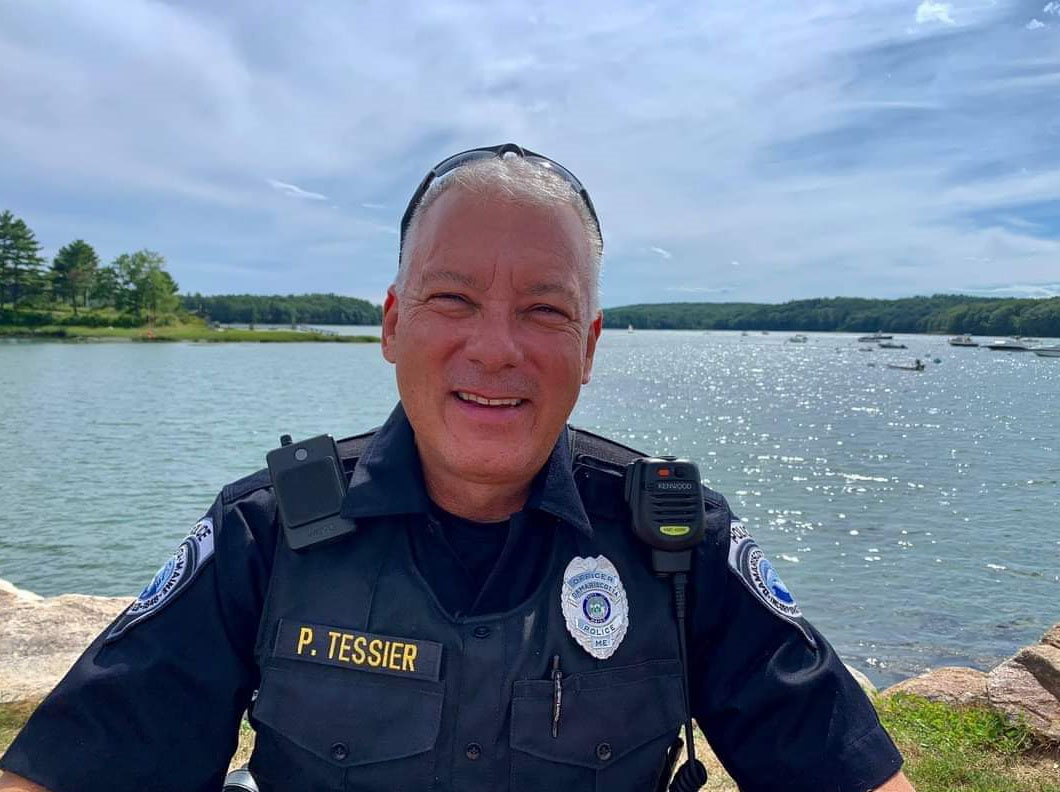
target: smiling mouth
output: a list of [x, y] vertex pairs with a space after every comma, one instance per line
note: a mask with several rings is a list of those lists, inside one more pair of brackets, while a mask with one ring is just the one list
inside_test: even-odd
[[480, 396], [476, 394], [464, 391], [456, 391], [455, 395], [462, 401], [488, 407], [517, 407], [524, 403], [525, 399], [515, 398], [500, 398], [492, 399]]

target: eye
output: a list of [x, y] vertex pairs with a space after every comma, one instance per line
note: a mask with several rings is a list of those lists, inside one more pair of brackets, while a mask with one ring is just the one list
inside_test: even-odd
[[468, 304], [469, 300], [462, 295], [455, 293], [439, 293], [431, 296], [429, 299], [452, 304]]
[[553, 305], [540, 304], [532, 307], [531, 310], [532, 313], [546, 318], [569, 318], [567, 312]]

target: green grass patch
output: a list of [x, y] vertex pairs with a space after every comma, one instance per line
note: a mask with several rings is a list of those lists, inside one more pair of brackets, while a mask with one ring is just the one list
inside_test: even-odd
[[45, 325], [34, 327], [0, 325], [0, 337], [35, 338], [50, 338], [87, 341], [98, 340], [124, 340], [142, 342], [176, 341], [218, 343], [245, 342], [285, 343], [292, 342], [378, 343], [380, 339], [374, 336], [356, 335], [343, 335], [285, 330], [213, 329], [201, 324], [177, 324], [150, 328], [144, 327], [98, 327]]
[[876, 701], [881, 720], [898, 745], [906, 759], [905, 772], [919, 792], [1060, 792], [1060, 769], [1055, 766], [1058, 758], [1036, 743], [1025, 725], [1011, 723], [1003, 716], [988, 709], [968, 707], [956, 707], [908, 695], [899, 694]]
[[37, 702], [17, 702], [19, 703], [0, 704], [0, 755], [5, 751], [36, 707]]

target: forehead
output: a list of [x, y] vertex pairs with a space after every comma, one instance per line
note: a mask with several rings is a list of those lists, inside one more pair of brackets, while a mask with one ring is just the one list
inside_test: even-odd
[[470, 281], [496, 272], [503, 267], [519, 280], [569, 280], [580, 284], [588, 273], [591, 249], [581, 217], [571, 204], [541, 205], [495, 192], [471, 192], [455, 185], [439, 196], [427, 209], [419, 221], [409, 254], [409, 277], [414, 281], [430, 280], [445, 272], [450, 277], [458, 273]]

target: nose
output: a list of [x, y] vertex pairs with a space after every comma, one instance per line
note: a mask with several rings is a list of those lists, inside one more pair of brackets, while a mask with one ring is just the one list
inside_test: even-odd
[[515, 318], [509, 311], [490, 309], [480, 311], [474, 322], [465, 346], [466, 353], [471, 361], [477, 363], [486, 371], [498, 371], [519, 365], [523, 359], [523, 352], [519, 341]]

